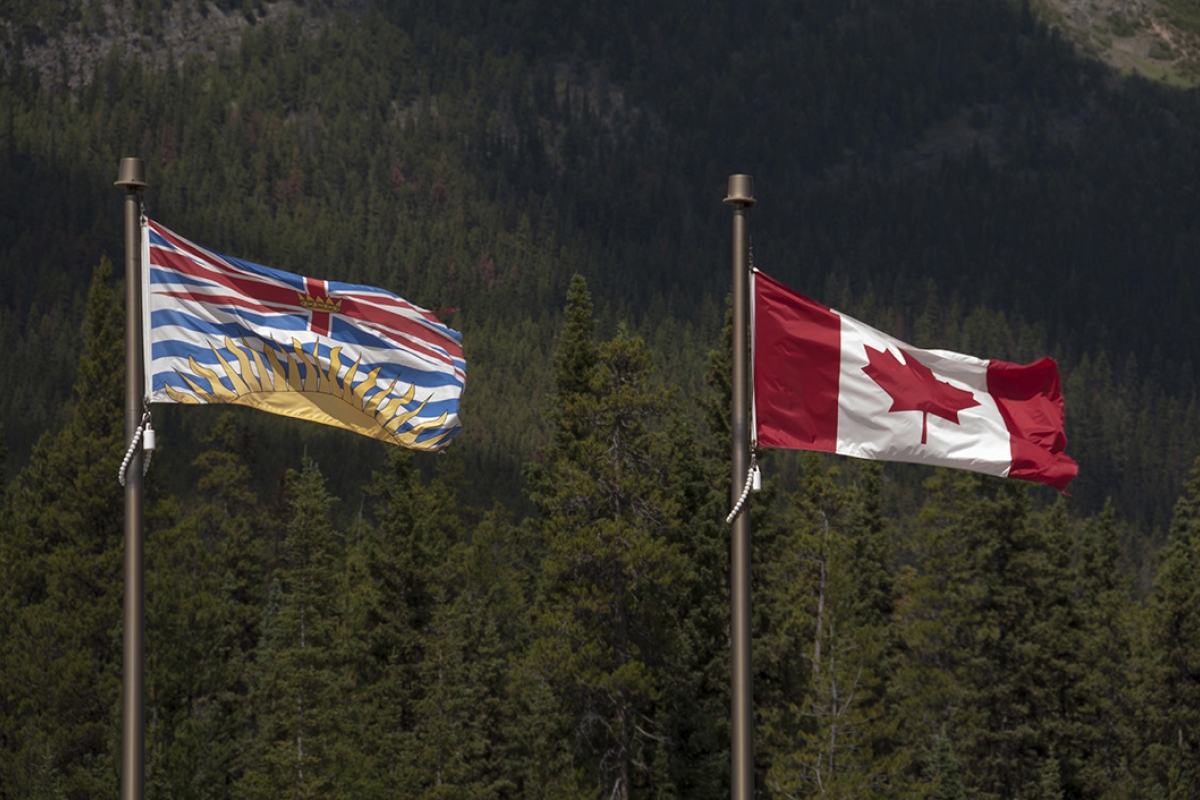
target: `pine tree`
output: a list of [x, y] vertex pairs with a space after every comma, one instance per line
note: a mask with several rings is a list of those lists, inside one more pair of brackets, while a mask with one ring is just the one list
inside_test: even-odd
[[231, 412], [222, 413], [206, 440], [212, 447], [194, 461], [204, 472], [196, 487], [203, 494], [186, 507], [177, 525], [157, 533], [148, 545], [148, 639], [150, 643], [147, 672], [149, 714], [148, 749], [158, 753], [148, 772], [178, 798], [229, 797], [231, 786], [240, 778], [251, 717], [246, 676], [260, 637], [259, 628], [265, 594], [265, 548], [273, 532], [252, 487], [248, 435]]
[[934, 775], [934, 782], [931, 800], [967, 800], [962, 781], [961, 767], [956, 759], [949, 739], [944, 732], [936, 738], [932, 760], [932, 771]]
[[[960, 740], [953, 718], [963, 694], [959, 682], [968, 634], [963, 598], [972, 580], [972, 540], [963, 533], [971, 518], [973, 500], [969, 483], [942, 472], [926, 483], [927, 499], [911, 530], [902, 542], [901, 557], [909, 563], [899, 573], [898, 625], [903, 632], [904, 655], [897, 678], [904, 716], [909, 720], [904, 734], [918, 756], [937, 763], [939, 750], [958, 755], [957, 766], [964, 758], [956, 743]], [[941, 768], [932, 771], [931, 779], [937, 781]]]
[[123, 313], [121, 301], [112, 288], [112, 264], [104, 258], [94, 272], [83, 329], [74, 414], [65, 429], [41, 436], [28, 466], [16, 477], [9, 494], [11, 522], [3, 539], [3, 604], [9, 630], [0, 645], [1, 706], [0, 730], [0, 796], [20, 796], [30, 790], [34, 776], [52, 770], [68, 796], [116, 794], [116, 773], [109, 749], [119, 723], [121, 584], [124, 502], [116, 474], [123, 454]]
[[346, 644], [362, 703], [367, 710], [361, 722], [363, 755], [373, 764], [372, 785], [362, 788], [375, 796], [389, 796], [393, 791], [416, 798], [436, 783], [436, 766], [416, 757], [422, 748], [419, 707], [425, 690], [422, 665], [426, 658], [428, 629], [440, 596], [439, 570], [443, 569], [450, 546], [463, 537], [456, 499], [446, 480], [423, 484], [411, 451], [395, 448], [389, 454], [388, 472], [377, 473], [368, 491], [372, 499], [374, 524], [361, 524], [348, 555], [346, 570]]
[[283, 792], [296, 797], [357, 797], [356, 784], [363, 776], [354, 729], [356, 709], [350, 698], [351, 685], [345, 670], [346, 653], [338, 647], [339, 599], [344, 593], [334, 531], [328, 518], [333, 498], [325, 491], [324, 480], [315, 464], [306, 458], [302, 471], [290, 474], [287, 488], [288, 510], [282, 565], [277, 572], [274, 606], [264, 620], [262, 638], [251, 675], [251, 698], [254, 704], [256, 733], [244, 774], [236, 788], [238, 797], [269, 798]]
[[656, 797], [717, 798], [727, 794], [729, 783], [729, 697], [730, 681], [728, 565], [728, 527], [723, 520], [728, 512], [728, 459], [716, 459], [699, 441], [691, 423], [678, 412], [670, 419], [670, 490], [679, 510], [680, 523], [671, 538], [692, 567], [687, 581], [682, 584], [678, 610], [680, 654], [671, 670], [672, 678], [664, 684], [661, 697], [660, 726], [671, 746], [660, 750], [659, 772], [653, 780]]
[[[729, 572], [728, 525], [725, 521], [730, 509], [731, 472], [729, 467], [732, 408], [732, 311], [728, 297], [720, 345], [708, 353], [708, 370], [705, 379], [709, 392], [696, 400], [708, 435], [684, 451], [685, 433], [678, 424], [674, 436], [686, 460], [678, 459], [673, 484], [680, 496], [683, 547], [693, 561], [696, 581], [689, 619], [700, 626], [703, 645], [694, 651], [705, 662], [704, 706], [721, 722], [693, 735], [708, 745], [719, 747], [719, 760], [704, 787], [706, 791], [724, 793], [729, 785], [728, 768], [730, 665], [728, 630], [730, 617], [728, 586]], [[748, 503], [753, 529], [752, 568], [752, 639], [755, 703], [760, 708], [780, 707], [805, 679], [803, 660], [792, 647], [782, 646], [771, 610], [775, 601], [774, 564], [787, 548], [786, 526], [775, 509], [779, 494], [779, 478], [766, 472], [761, 491], [750, 493]], [[769, 767], [769, 747], [757, 747], [755, 769], [764, 774]], [[688, 786], [686, 778], [677, 785]]]
[[489, 798], [514, 791], [520, 783], [521, 761], [530, 757], [508, 742], [509, 726], [515, 714], [510, 696], [510, 657], [528, 637], [520, 579], [510, 562], [514, 555], [503, 513], [487, 514], [470, 539], [465, 536], [455, 487], [460, 475], [454, 458], [442, 459], [437, 477], [423, 482], [409, 451], [397, 450], [391, 455], [391, 474], [378, 476], [373, 489], [379, 525], [365, 533], [352, 554], [350, 587], [352, 630], [361, 694], [368, 700], [365, 726], [369, 755], [377, 770], [370, 791], [388, 797], [399, 788], [406, 796]]
[[1200, 782], [1200, 460], [1197, 460], [1175, 509], [1166, 551], [1163, 555], [1144, 614], [1144, 641], [1140, 643], [1142, 678], [1138, 694], [1140, 744], [1145, 754], [1142, 764], [1146, 792], [1156, 788], [1171, 800], [1192, 796]]
[[[1030, 512], [1026, 486], [968, 473], [938, 473], [910, 549], [917, 557], [917, 569], [907, 574], [902, 619], [908, 656], [901, 677], [910, 718], [944, 726], [964, 767], [964, 784], [981, 796], [1019, 796], [1045, 787], [1047, 753], [1069, 751], [1076, 743], [1069, 700], [1074, 677], [1072, 666], [1080, 645], [1069, 566], [1069, 542], [1065, 513], [1059, 505], [1039, 515]], [[935, 742], [933, 730], [910, 732], [916, 741]], [[1067, 787], [1077, 779], [1059, 766], [1058, 779]]]
[[1079, 755], [1067, 753], [1063, 755], [1079, 758], [1079, 788], [1085, 796], [1128, 796], [1131, 779], [1129, 758], [1133, 744], [1133, 659], [1132, 650], [1136, 618], [1129, 580], [1119, 571], [1119, 530], [1113, 505], [1110, 500], [1098, 516], [1080, 528], [1076, 574], [1077, 591], [1075, 603], [1081, 619], [1081, 648], [1075, 659], [1076, 678], [1071, 700], [1073, 721], [1078, 729]]
[[566, 699], [578, 723], [573, 736], [591, 757], [601, 792], [628, 799], [635, 781], [642, 782], [662, 737], [654, 710], [665, 676], [660, 672], [678, 648], [677, 608], [680, 588], [688, 576], [689, 566], [669, 534], [677, 524], [677, 508], [664, 487], [668, 464], [664, 436], [655, 426], [666, 414], [667, 393], [652, 382], [652, 364], [641, 340], [620, 329], [614, 339], [598, 346], [591, 341], [590, 301], [582, 278], [575, 278], [568, 296], [567, 321], [555, 359], [556, 389], [548, 415], [554, 426], [553, 443], [544, 451], [545, 463], [530, 470], [531, 496], [540, 513], [539, 525], [544, 549], [544, 584], [537, 608], [537, 638], [531, 658]]
[[503, 617], [496, 614], [489, 601], [506, 587], [476, 582], [479, 572], [469, 569], [480, 557], [472, 545], [458, 543], [439, 570], [446, 574], [425, 635], [424, 657], [416, 671], [423, 692], [414, 705], [415, 726], [414, 749], [410, 756], [421, 771], [426, 797], [492, 798], [517, 787], [506, 758], [505, 723], [510, 712], [508, 695], [509, 659], [514, 643], [502, 638]]
[[904, 767], [905, 758], [894, 749], [898, 719], [887, 702], [891, 650], [889, 553], [878, 512], [878, 484], [878, 468], [868, 468], [869, 479], [861, 486], [842, 486], [837, 483], [838, 468], [826, 469], [816, 454], [806, 455], [801, 495], [791, 498], [793, 517], [771, 576], [773, 645], [808, 667], [780, 702], [764, 709], [764, 734], [772, 756], [766, 782], [771, 790], [792, 797], [811, 793], [832, 797], [881, 797]]

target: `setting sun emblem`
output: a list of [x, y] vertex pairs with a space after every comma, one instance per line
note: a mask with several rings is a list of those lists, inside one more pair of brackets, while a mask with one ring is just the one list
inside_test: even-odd
[[[434, 451], [448, 443], [454, 429], [428, 435], [443, 428], [448, 416], [444, 411], [438, 418], [409, 425], [426, 408], [428, 397], [410, 410], [417, 388], [411, 385], [403, 392], [397, 379], [385, 387], [377, 383], [379, 367], [360, 376], [360, 361], [347, 365], [343, 376], [342, 347], [331, 348], [326, 367], [315, 352], [307, 352], [299, 341], [293, 339], [290, 350], [271, 341], [260, 352], [243, 341], [241, 347], [225, 336], [225, 348], [234, 355], [236, 364], [230, 362], [215, 347], [211, 348], [221, 368], [220, 372], [201, 365], [191, 356], [188, 361], [193, 376], [176, 371], [192, 392], [168, 385], [164, 389], [174, 402], [190, 404], [236, 404], [340, 427], [412, 449]], [[305, 306], [317, 312], [338, 313], [342, 301], [302, 296], [301, 305], [307, 300], [323, 307]], [[206, 389], [195, 378], [202, 378], [212, 388]]]

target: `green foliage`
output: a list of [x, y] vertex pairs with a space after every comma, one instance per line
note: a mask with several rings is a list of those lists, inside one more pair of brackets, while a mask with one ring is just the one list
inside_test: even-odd
[[1141, 643], [1142, 681], [1138, 698], [1141, 711], [1140, 728], [1147, 757], [1144, 762], [1146, 785], [1159, 787], [1166, 797], [1184, 797], [1199, 781], [1196, 731], [1200, 729], [1200, 649], [1196, 646], [1200, 638], [1200, 461], [1193, 468], [1184, 493], [1177, 503], [1169, 539], [1146, 609], [1144, 639]]
[[306, 461], [302, 472], [288, 475], [285, 535], [281, 550], [281, 565], [276, 574], [253, 669], [250, 673], [250, 694], [257, 711], [249, 765], [238, 783], [237, 794], [248, 798], [276, 796], [283, 786], [296, 797], [356, 797], [355, 784], [363, 775], [353, 740], [355, 708], [347, 703], [353, 686], [346, 669], [347, 656], [340, 644], [337, 600], [340, 595], [337, 543], [327, 517], [333, 500], [326, 492], [322, 476], [313, 461]]
[[1134, 35], [1141, 26], [1140, 20], [1115, 13], [1112, 13], [1106, 18], [1115, 36], [1122, 37], [1128, 37]]
[[[1029, 508], [1026, 487], [965, 473], [960, 476], [941, 474], [930, 483], [930, 495], [914, 536], [906, 545], [921, 567], [904, 576], [902, 622], [907, 656], [898, 680], [898, 692], [912, 705], [908, 718], [923, 721], [909, 734], [934, 744], [938, 735], [950, 735], [955, 753], [964, 762], [964, 785], [984, 796], [1017, 796], [1042, 788], [1047, 752], [1063, 753], [1076, 744], [1071, 698], [1079, 639], [1069, 562], [1070, 545], [1062, 506], [1035, 515]], [[1059, 777], [1064, 786], [1076, 779], [1065, 772]], [[920, 730], [936, 720], [939, 728]]]
[[147, 624], [148, 634], [147, 701], [153, 723], [148, 730], [149, 784], [172, 788], [176, 796], [200, 798], [229, 797], [229, 784], [241, 777], [246, 764], [246, 738], [253, 716], [250, 703], [248, 677], [260, 639], [269, 547], [280, 533], [250, 485], [252, 442], [232, 414], [221, 415], [206, 441], [211, 447], [195, 459], [204, 474], [196, 487], [201, 495], [185, 507], [174, 526], [155, 532], [149, 542]]
[[[669, 381], [699, 392], [698, 357], [713, 343], [719, 319], [711, 312], [725, 292], [725, 208], [696, 200], [698, 187], [719, 185], [730, 170], [719, 153], [739, 152], [737, 169], [782, 177], [753, 213], [759, 263], [782, 279], [888, 329], [945, 347], [979, 340], [976, 314], [990, 315], [981, 356], [1026, 358], [1034, 341], [1059, 352], [1066, 374], [1085, 357], [1123, 364], [1129, 351], [1142, 354], [1141, 368], [1121, 388], [1151, 384], [1145, 436], [1126, 436], [1150, 469], [1105, 470], [1126, 446], [1105, 438], [1084, 463], [1081, 499], [1093, 513], [1110, 494], [1147, 537], [1164, 532], [1186, 465], [1200, 450], [1192, 437], [1173, 444], [1162, 407], [1190, 403], [1189, 364], [1200, 360], [1190, 338], [1158, 334], [1189, 325], [1187, 253], [1195, 250], [1192, 188], [1175, 177], [1194, 173], [1195, 99], [1136, 85], [1109, 89], [1097, 67], [1076, 59], [1063, 41], [1007, 0], [845, 5], [829, 0], [795, 6], [773, 0], [744, 15], [719, 8], [619, 3], [608, 13], [524, 3], [443, 3], [409, 0], [323, 17], [312, 3], [285, 22], [248, 27], [236, 49], [192, 52], [161, 72], [111, 53], [75, 91], [42, 92], [32, 70], [13, 69], [1, 83], [0, 207], [0, 342], [21, 365], [0, 394], [0, 413], [17, 465], [24, 465], [38, 432], [62, 425], [86, 269], [121, 245], [110, 174], [118, 157], [136, 152], [148, 160], [150, 214], [207, 245], [288, 270], [385, 286], [429, 308], [456, 308], [472, 376], [463, 404], [463, 466], [481, 476], [463, 489], [478, 506], [520, 495], [519, 466], [543, 445], [549, 430], [535, 412], [548, 385], [557, 306], [574, 271], [590, 278], [603, 325], [621, 315], [658, 351]], [[273, 480], [309, 447], [343, 497], [359, 488], [340, 446], [323, 434], [253, 421], [263, 451], [259, 479]], [[923, 136], [952, 125], [963, 108], [984, 109], [979, 142], [956, 142], [928, 169]], [[43, 26], [58, 16], [87, 17], [89, 5], [75, 2], [14, 5], [12, 20]], [[195, 485], [190, 456], [162, 452], [177, 492]], [[164, 440], [198, 438], [206, 427], [165, 414]], [[133, 9], [142, 26], [167, 8], [151, 1]], [[1164, 440], [1183, 458], [1152, 459]], [[1130, 263], [1149, 274], [1129, 285]]]
[[1194, 33], [1200, 32], [1200, 4], [1193, 0], [1164, 0], [1164, 6], [1168, 9], [1171, 21], [1183, 28]]
[[123, 452], [123, 372], [120, 368], [123, 350], [123, 309], [112, 287], [112, 266], [105, 258], [96, 269], [89, 295], [75, 395], [79, 399], [70, 423], [55, 435], [48, 432], [40, 439], [29, 465], [19, 473], [9, 489], [2, 558], [6, 634], [0, 644], [0, 672], [4, 674], [1, 771], [4, 784], [23, 794], [45, 789], [47, 780], [69, 795], [113, 793], [117, 789], [110, 746], [119, 692], [119, 646], [123, 520], [123, 493], [115, 478]]
[[1077, 537], [1076, 598], [1081, 624], [1080, 648], [1073, 671], [1076, 681], [1071, 701], [1079, 751], [1064, 754], [1076, 760], [1080, 790], [1087, 796], [1133, 796], [1129, 761], [1123, 756], [1134, 744], [1133, 706], [1135, 685], [1132, 674], [1137, 611], [1131, 602], [1130, 581], [1119, 571], [1120, 553], [1114, 511], [1110, 502], [1099, 515], [1080, 527]]
[[860, 485], [838, 486], [838, 469], [827, 470], [815, 453], [805, 458], [802, 493], [790, 499], [794, 515], [768, 578], [775, 647], [788, 652], [784, 659], [806, 664], [786, 702], [765, 709], [763, 737], [769, 742], [771, 767], [766, 776], [767, 788], [780, 796], [885, 797], [900, 775], [909, 756], [895, 747], [900, 719], [888, 696], [894, 655], [891, 622], [890, 550], [875, 501], [878, 496], [878, 469], [868, 469]]
[[1170, 46], [1162, 42], [1155, 41], [1151, 46], [1147, 54], [1149, 58], [1159, 60], [1171, 60], [1177, 56]]
[[626, 798], [647, 778], [655, 746], [664, 737], [653, 709], [660, 696], [662, 670], [680, 655], [677, 616], [690, 565], [670, 534], [678, 524], [678, 510], [665, 486], [669, 461], [664, 435], [654, 428], [666, 412], [669, 394], [653, 382], [650, 358], [641, 340], [620, 329], [613, 340], [595, 346], [591, 339], [591, 305], [583, 280], [576, 278], [568, 295], [567, 324], [555, 356], [556, 391], [547, 415], [555, 426], [553, 442], [544, 450], [545, 464], [531, 470], [532, 499], [540, 512], [544, 583], [538, 607], [538, 643], [531, 656], [564, 696], [579, 724], [573, 733], [594, 765], [599, 791]]
[[[251, 486], [256, 446], [235, 413], [214, 416], [192, 498], [154, 500], [148, 518], [148, 786], [186, 799], [310, 795], [357, 797], [581, 798], [601, 796], [721, 797], [728, 785], [727, 467], [719, 445], [728, 353], [715, 352], [708, 411], [716, 428], [703, 437], [655, 374], [653, 354], [623, 326], [599, 342], [588, 285], [580, 277], [571, 283], [544, 414], [551, 435], [528, 473], [534, 516], [518, 521], [501, 504], [479, 515], [458, 498], [466, 471], [457, 456], [441, 456], [427, 477], [412, 452], [393, 449], [349, 525], [333, 524], [327, 481], [310, 458], [287, 476], [278, 499], [263, 502]], [[1124, 531], [1111, 502], [1094, 518], [1075, 518], [1067, 500], [1038, 509], [1028, 485], [940, 471], [922, 490], [919, 516], [888, 516], [890, 468], [808, 454], [784, 514], [772, 508], [773, 487], [755, 497], [754, 628], [759, 787], [767, 797], [1170, 797], [1193, 785], [1188, 739], [1200, 701], [1191, 689], [1194, 534], [1200, 462], [1179, 502], [1152, 595], [1142, 609], [1121, 569]], [[120, 316], [109, 265], [102, 262], [91, 290], [74, 417], [57, 436], [46, 438], [4, 496], [1, 747], [5, 797], [74, 797], [115, 789], [120, 500], [111, 471], [121, 453]]]
[[932, 770], [934, 777], [933, 791], [930, 797], [934, 800], [966, 800], [966, 795], [962, 781], [960, 765], [954, 756], [949, 737], [944, 732], [937, 737], [932, 760]]
[[[913, 343], [1023, 362], [1053, 351], [1064, 373], [1070, 451], [1083, 467], [1069, 500], [997, 480], [909, 468], [759, 454], [773, 474], [752, 501], [758, 790], [765, 796], [1186, 797], [1196, 783], [1195, 528], [1200, 441], [1195, 400], [1192, 271], [1198, 115], [1195, 97], [1112, 81], [1021, 8], [1002, 0], [719, 5], [401, 0], [322, 17], [310, 3], [281, 25], [262, 24], [255, 3], [223, 2], [208, 14], [255, 18], [236, 48], [193, 54], [158, 72], [113, 51], [75, 91], [18, 63], [57, 29], [115, 31], [104, 4], [23, 0], [5, 9], [7, 65], [0, 82], [0, 345], [12, 361], [0, 391], [6, 486], [0, 528], [0, 800], [114, 793], [120, 598], [121, 312], [106, 254], [121, 251], [111, 168], [125, 154], [148, 161], [147, 213], [189, 237], [237, 255], [301, 273], [384, 286], [446, 315], [464, 333], [469, 379], [455, 454], [427, 459], [308, 426], [217, 409], [155, 410], [164, 445], [150, 474], [148, 526], [148, 782], [154, 794], [185, 798], [297, 795], [510, 798], [629, 796], [716, 798], [728, 794], [729, 324], [720, 332], [728, 217], [717, 193], [731, 170], [759, 176], [755, 259], [778, 278]], [[163, 34], [165, 3], [134, 2], [129, 19], [148, 38]]]

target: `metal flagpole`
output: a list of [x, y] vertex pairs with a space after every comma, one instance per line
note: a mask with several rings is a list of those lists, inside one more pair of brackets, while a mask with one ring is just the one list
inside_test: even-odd
[[747, 217], [749, 208], [755, 204], [752, 176], [731, 174], [728, 181], [728, 195], [723, 202], [733, 207], [733, 264], [732, 441], [732, 471], [731, 504], [742, 506], [732, 522], [730, 577], [731, 609], [731, 747], [732, 753], [731, 800], [752, 800], [754, 793], [753, 704], [751, 661], [751, 522], [743, 491], [749, 478], [750, 456], [748, 356], [749, 278]]
[[142, 800], [144, 793], [145, 720], [144, 715], [144, 557], [143, 522], [143, 452], [137, 441], [143, 421], [143, 368], [142, 347], [140, 193], [146, 187], [144, 160], [136, 158], [122, 158], [118, 178], [114, 185], [125, 189], [125, 257], [126, 325], [125, 442], [132, 443], [125, 474], [123, 673], [122, 706], [121, 800]]

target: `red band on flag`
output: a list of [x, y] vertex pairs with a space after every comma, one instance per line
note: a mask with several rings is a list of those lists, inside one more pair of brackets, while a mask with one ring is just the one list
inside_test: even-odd
[[829, 308], [796, 293], [760, 272], [755, 275], [755, 348], [754, 385], [758, 441], [761, 446], [835, 452], [837, 444], [839, 379], [841, 358], [841, 320]]
[[[330, 322], [331, 318], [329, 312], [316, 309], [310, 309], [310, 329], [319, 335], [328, 336], [330, 331]], [[326, 281], [309, 277], [304, 277], [305, 285], [308, 296], [321, 301], [327, 301], [328, 291]]]
[[1012, 453], [1012, 465], [1008, 476], [1044, 483], [1063, 491], [1078, 472], [1078, 465], [1063, 452], [1067, 443], [1064, 428], [1064, 404], [1061, 392], [1061, 381], [1055, 362], [1047, 357], [1027, 365], [998, 361], [989, 361], [987, 377], [989, 393], [993, 396], [1009, 431]]

